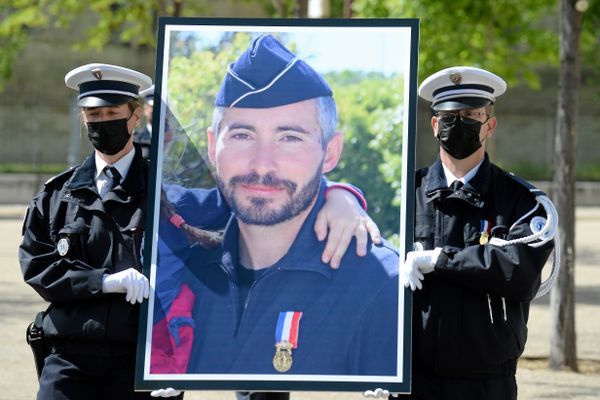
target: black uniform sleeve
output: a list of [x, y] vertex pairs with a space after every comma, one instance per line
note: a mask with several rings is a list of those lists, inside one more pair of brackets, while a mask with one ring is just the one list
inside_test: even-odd
[[[473, 290], [517, 301], [529, 301], [534, 298], [541, 283], [541, 272], [553, 248], [553, 242], [551, 241], [542, 246], [535, 248], [523, 243], [513, 244], [501, 247], [493, 244], [477, 245], [468, 246], [463, 249], [449, 246], [444, 247], [435, 267], [436, 276]], [[513, 224], [535, 207], [536, 203], [534, 197], [526, 192], [522, 191], [510, 200], [514, 206], [510, 224]], [[512, 227], [502, 239], [509, 241], [514, 239], [526, 237], [532, 234], [529, 224], [532, 218], [538, 215], [546, 218], [544, 210], [540, 205], [538, 210]]]
[[51, 209], [52, 197], [49, 191], [44, 190], [35, 196], [28, 208], [23, 227], [23, 239], [19, 249], [19, 259], [22, 272], [25, 282], [32, 286], [44, 300], [51, 302], [77, 301], [101, 295], [102, 275], [109, 272], [105, 269], [98, 269], [80, 260], [60, 256], [56, 248], [56, 244], [51, 235], [51, 218], [53, 217]]

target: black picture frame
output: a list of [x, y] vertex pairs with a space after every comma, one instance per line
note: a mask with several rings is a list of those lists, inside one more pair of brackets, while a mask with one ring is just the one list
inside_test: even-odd
[[[276, 19], [206, 18], [160, 18], [153, 117], [153, 129], [146, 222], [143, 248], [144, 272], [150, 279], [151, 289], [150, 299], [142, 304], [137, 352], [136, 390], [150, 390], [171, 387], [181, 390], [329, 391], [363, 391], [382, 387], [394, 392], [406, 393], [410, 391], [411, 353], [411, 318], [412, 296], [398, 281], [396, 374], [382, 375], [273, 374], [233, 373], [152, 372], [153, 347], [159, 336], [153, 332], [165, 313], [161, 306], [177, 286], [176, 272], [163, 273], [167, 261], [158, 260], [159, 240], [170, 238], [172, 228], [160, 223], [161, 219], [173, 217], [165, 207], [165, 185], [177, 185], [185, 188], [214, 187], [213, 170], [206, 155], [204, 133], [210, 124], [211, 100], [217, 92], [221, 81], [208, 76], [215, 73], [214, 66], [221, 62], [223, 66], [216, 71], [222, 78], [226, 73], [226, 63], [234, 62], [235, 58], [220, 60], [214, 49], [224, 49], [223, 43], [230, 40], [234, 49], [237, 38], [271, 33], [292, 45], [299, 57], [304, 57], [319, 73], [326, 74], [348, 71], [360, 72], [357, 76], [375, 76], [377, 81], [367, 89], [364, 96], [378, 96], [368, 89], [398, 87], [394, 102], [380, 108], [364, 110], [365, 115], [382, 112], [377, 120], [393, 126], [369, 126], [367, 130], [372, 140], [378, 140], [377, 129], [393, 129], [399, 145], [389, 149], [390, 165], [400, 159], [388, 188], [393, 188], [397, 209], [395, 239], [400, 261], [412, 246], [413, 234], [414, 187], [419, 26], [418, 19]], [[375, 208], [369, 208], [368, 212], [378, 224], [384, 213]], [[378, 198], [378, 191], [363, 192], [369, 203]], [[357, 142], [343, 151], [350, 151], [357, 146], [372, 146], [370, 142]], [[361, 99], [345, 98], [345, 102], [360, 106]], [[227, 220], [220, 220], [212, 223], [223, 228]], [[350, 182], [359, 188], [367, 182]], [[336, 87], [332, 86], [335, 98]], [[344, 111], [340, 109], [340, 120]]]

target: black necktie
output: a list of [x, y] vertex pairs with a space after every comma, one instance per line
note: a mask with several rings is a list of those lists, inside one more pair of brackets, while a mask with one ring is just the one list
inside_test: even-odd
[[455, 192], [461, 189], [463, 185], [463, 184], [460, 180], [456, 180], [450, 185], [450, 189], [454, 192]]
[[106, 190], [104, 190], [105, 193], [109, 193], [108, 192], [113, 190], [119, 183], [121, 178], [121, 176], [117, 169], [113, 166], [109, 166], [107, 165], [104, 169], [103, 171], [107, 178], [106, 186]]

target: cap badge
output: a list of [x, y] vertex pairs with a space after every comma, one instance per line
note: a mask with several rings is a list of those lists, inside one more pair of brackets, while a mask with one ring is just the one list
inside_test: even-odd
[[458, 85], [462, 82], [463, 78], [461, 74], [459, 73], [452, 73], [449, 78], [452, 83], [456, 85]]
[[91, 72], [96, 79], [101, 80], [102, 80], [102, 71], [99, 69], [93, 69]]

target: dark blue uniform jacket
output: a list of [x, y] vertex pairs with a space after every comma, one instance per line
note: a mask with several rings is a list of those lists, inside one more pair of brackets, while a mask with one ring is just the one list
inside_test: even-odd
[[235, 216], [230, 220], [225, 232], [223, 249], [217, 251], [195, 248], [185, 262], [183, 278], [194, 290], [196, 301], [193, 312], [195, 336], [187, 373], [246, 373], [277, 374], [272, 362], [275, 351], [275, 331], [279, 313], [283, 311], [299, 311], [303, 313], [300, 321], [298, 348], [292, 351], [293, 365], [287, 374], [327, 374], [396, 375], [398, 306], [398, 251], [385, 242], [382, 246], [370, 245], [367, 257], [359, 257], [352, 251], [348, 251], [343, 259], [339, 270], [333, 270], [320, 259], [325, 244], [317, 240], [313, 230], [315, 218], [324, 201], [323, 189], [320, 196], [288, 252], [274, 265], [263, 271], [250, 288], [245, 302], [240, 305], [237, 273], [239, 232]]
[[[50, 304], [43, 322], [44, 334], [51, 344], [67, 346], [73, 351], [108, 354], [121, 345], [128, 351], [134, 351], [138, 324], [139, 305], [132, 305], [124, 300], [124, 294], [102, 294], [102, 275], [118, 272], [130, 268], [141, 270], [140, 249], [143, 232], [147, 168], [138, 148], [128, 173], [122, 182], [102, 200], [97, 191], [95, 181], [96, 168], [93, 154], [87, 158], [82, 164], [50, 180], [31, 202], [23, 226], [23, 240], [19, 249], [19, 258], [24, 279]], [[56, 247], [61, 239], [69, 245], [65, 254], [61, 255]]]

